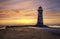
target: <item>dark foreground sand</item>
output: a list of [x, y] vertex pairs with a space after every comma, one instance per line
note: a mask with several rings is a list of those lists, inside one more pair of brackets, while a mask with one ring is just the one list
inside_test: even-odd
[[26, 27], [28, 28], [24, 27], [16, 27], [18, 28], [14, 27], [16, 28], [8, 28], [4, 30], [0, 30], [0, 39], [60, 39], [60, 35], [57, 35], [52, 33], [45, 30], [42, 30], [42, 28], [37, 29], [39, 28], [30, 28]]

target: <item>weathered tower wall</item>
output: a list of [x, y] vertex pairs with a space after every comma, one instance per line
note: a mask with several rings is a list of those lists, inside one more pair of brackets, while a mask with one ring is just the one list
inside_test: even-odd
[[43, 11], [42, 7], [39, 7], [38, 10], [38, 18], [37, 25], [39, 26], [43, 26]]

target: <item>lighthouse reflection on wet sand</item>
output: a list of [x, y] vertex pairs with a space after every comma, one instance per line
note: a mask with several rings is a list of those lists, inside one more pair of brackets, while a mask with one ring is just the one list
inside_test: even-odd
[[43, 20], [43, 8], [40, 6], [38, 9], [38, 17], [37, 26], [44, 27]]

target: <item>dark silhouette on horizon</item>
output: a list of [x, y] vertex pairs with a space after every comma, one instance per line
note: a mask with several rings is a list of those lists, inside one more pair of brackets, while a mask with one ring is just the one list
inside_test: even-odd
[[37, 26], [40, 27], [47, 27], [47, 26], [43, 24], [43, 8], [40, 6], [38, 9], [38, 15]]

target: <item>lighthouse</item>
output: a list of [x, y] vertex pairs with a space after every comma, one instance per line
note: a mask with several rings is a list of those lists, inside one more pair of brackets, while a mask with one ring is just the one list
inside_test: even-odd
[[44, 26], [43, 23], [43, 8], [40, 6], [38, 9], [38, 15], [37, 22], [37, 26], [43, 27]]
[[43, 24], [43, 9], [40, 5], [40, 7], [38, 7], [38, 14], [37, 21], [37, 25], [35, 26], [42, 27], [47, 27], [47, 26]]

